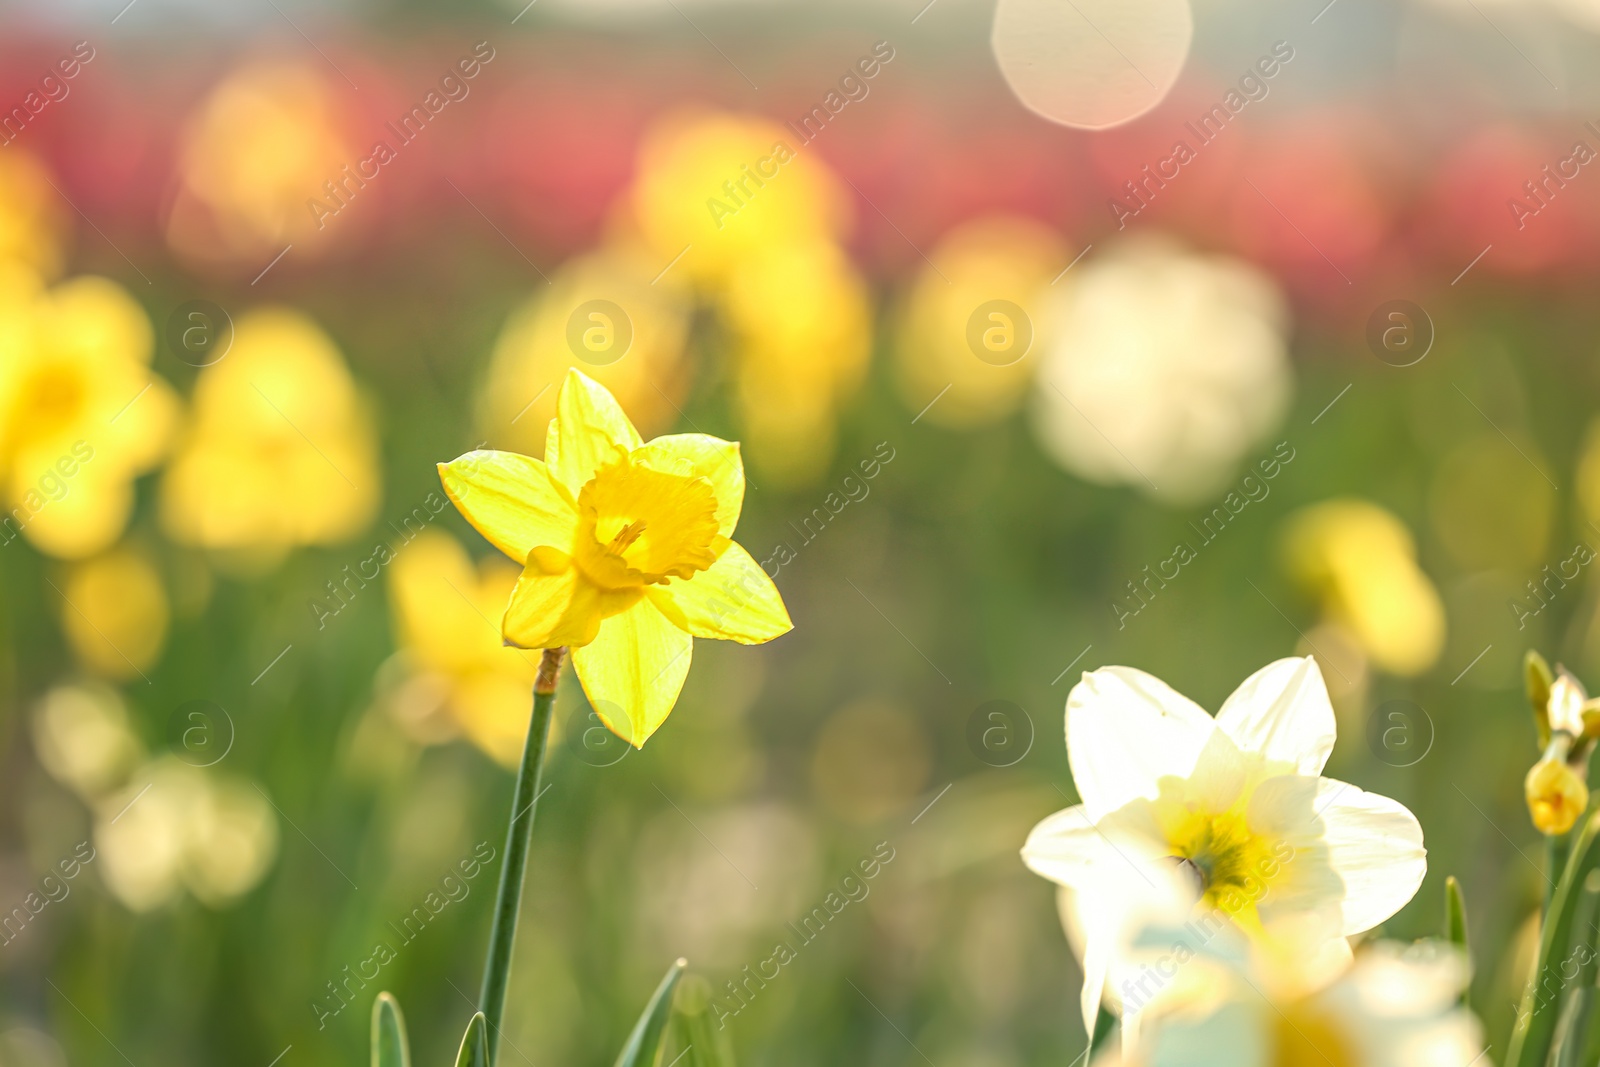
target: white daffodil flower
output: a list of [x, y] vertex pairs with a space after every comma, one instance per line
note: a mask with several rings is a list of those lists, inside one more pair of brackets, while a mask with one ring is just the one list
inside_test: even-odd
[[1111, 1051], [1095, 1061], [1094, 1067], [1464, 1067], [1486, 1063], [1481, 1024], [1458, 1003], [1469, 973], [1461, 952], [1436, 942], [1405, 946], [1379, 941], [1363, 948], [1335, 980], [1310, 994], [1285, 993], [1264, 973], [1249, 974], [1233, 962], [1208, 958], [1213, 994], [1207, 1003], [1164, 995], [1145, 1024], [1138, 1050]]
[[[1069, 936], [1085, 965], [1081, 1007], [1090, 1030], [1103, 1001], [1111, 1011], [1136, 1010], [1157, 991], [1128, 949], [1130, 932], [1160, 914], [1171, 889], [1146, 874], [1152, 856], [1188, 888], [1188, 907], [1195, 922], [1223, 924], [1265, 950], [1304, 952], [1309, 942], [1322, 960], [1348, 958], [1346, 939], [1388, 919], [1414, 895], [1427, 869], [1421, 827], [1403, 804], [1319, 775], [1335, 744], [1336, 722], [1322, 676], [1313, 658], [1280, 659], [1252, 675], [1229, 697], [1215, 718], [1150, 674], [1120, 666], [1086, 673], [1067, 699], [1066, 730], [1070, 766], [1083, 803], [1047, 817], [1030, 833], [1021, 855], [1031, 870], [1063, 886], [1063, 915]], [[1172, 979], [1165, 972], [1153, 981], [1159, 987]]]

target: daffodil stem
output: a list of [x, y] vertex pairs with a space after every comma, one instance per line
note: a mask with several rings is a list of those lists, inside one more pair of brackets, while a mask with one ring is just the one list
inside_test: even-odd
[[[1570, 853], [1562, 869], [1553, 872], [1559, 880], [1541, 926], [1538, 950], [1518, 1014], [1505, 1063], [1506, 1067], [1541, 1067], [1546, 1063], [1562, 999], [1559, 994], [1564, 989], [1559, 970], [1569, 951], [1575, 914], [1585, 879], [1600, 861], [1600, 812], [1592, 811], [1585, 816], [1570, 846]], [[1545, 983], [1553, 979], [1553, 988]]]
[[544, 649], [534, 685], [532, 713], [523, 756], [514, 791], [479, 1005], [487, 1021], [489, 1064], [496, 1063], [513, 950], [545, 751], [558, 676], [565, 648]]
[[1571, 832], [1564, 834], [1546, 835], [1546, 876], [1544, 895], [1544, 913], [1548, 914], [1557, 883], [1565, 868], [1571, 848]]

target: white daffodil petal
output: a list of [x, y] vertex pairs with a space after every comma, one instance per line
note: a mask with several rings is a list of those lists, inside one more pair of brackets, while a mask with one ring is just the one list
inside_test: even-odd
[[1216, 725], [1228, 733], [1243, 750], [1259, 752], [1271, 760], [1290, 764], [1302, 775], [1318, 776], [1332, 752], [1336, 734], [1335, 716], [1320, 669], [1311, 656], [1278, 660], [1259, 670], [1243, 682], [1226, 701], [1216, 717]]
[[1196, 761], [1187, 788], [1189, 800], [1207, 811], [1224, 811], [1232, 807], [1245, 789], [1249, 769], [1245, 756], [1231, 737], [1222, 729], [1214, 729]]
[[1084, 675], [1068, 697], [1066, 727], [1069, 760], [1077, 788], [1088, 816], [1095, 820], [1137, 798], [1157, 795], [1157, 780], [1164, 775], [1187, 777], [1216, 724], [1200, 707], [1148, 673], [1125, 667], [1107, 667]]
[[1087, 884], [1105, 846], [1101, 834], [1089, 820], [1081, 804], [1052, 814], [1037, 824], [1029, 834], [1022, 850], [1022, 858], [1030, 870], [1060, 885], [1074, 886]]
[[1316, 807], [1324, 826], [1324, 839], [1332, 867], [1344, 882], [1343, 932], [1347, 937], [1370, 929], [1392, 916], [1414, 896], [1426, 872], [1426, 854], [1421, 827], [1412, 812], [1396, 801], [1326, 777], [1320, 781]]

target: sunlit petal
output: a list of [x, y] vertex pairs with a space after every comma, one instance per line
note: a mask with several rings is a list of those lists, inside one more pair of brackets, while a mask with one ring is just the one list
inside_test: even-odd
[[764, 643], [787, 632], [794, 627], [775, 586], [746, 550], [732, 542], [712, 567], [685, 581], [677, 581], [648, 590], [651, 600], [669, 620], [696, 637], [730, 640], [746, 644]]

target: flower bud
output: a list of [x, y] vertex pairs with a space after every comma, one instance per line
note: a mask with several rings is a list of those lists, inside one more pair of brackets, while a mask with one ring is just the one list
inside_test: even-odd
[[1550, 731], [1548, 707], [1554, 676], [1548, 664], [1538, 652], [1530, 649], [1524, 658], [1524, 675], [1526, 692], [1535, 720], [1541, 749], [1549, 743]]
[[1547, 835], [1556, 835], [1568, 832], [1588, 805], [1589, 797], [1588, 789], [1581, 775], [1564, 761], [1546, 757], [1535, 764], [1525, 778], [1525, 793], [1532, 820], [1538, 830]]

